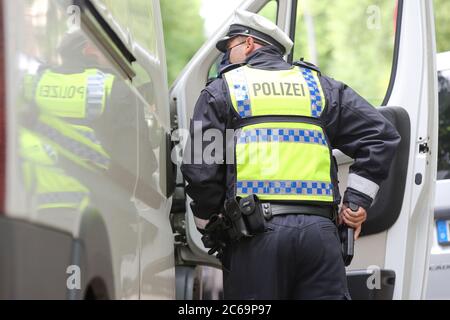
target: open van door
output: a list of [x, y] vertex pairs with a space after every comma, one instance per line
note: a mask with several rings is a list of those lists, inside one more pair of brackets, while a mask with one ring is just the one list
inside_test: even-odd
[[448, 135], [450, 131], [446, 128], [450, 120], [449, 113], [450, 99], [450, 51], [437, 54], [437, 72], [439, 88], [439, 140], [437, 174], [434, 217], [435, 221], [433, 229], [432, 246], [430, 253], [430, 263], [428, 276], [427, 299], [433, 299], [446, 300], [450, 299], [450, 266], [449, 268], [450, 254], [449, 228], [450, 222], [450, 199], [448, 196], [450, 188], [450, 164], [448, 143], [449, 143]]
[[[363, 227], [363, 237], [356, 243], [355, 258], [349, 269], [375, 269], [376, 276], [381, 277], [381, 284], [391, 287], [394, 299], [425, 299], [426, 278], [429, 260], [429, 253], [433, 216], [434, 190], [436, 181], [438, 110], [436, 70], [435, 53], [436, 55], [433, 6], [431, 1], [413, 1], [398, 1], [397, 7], [396, 30], [393, 67], [389, 87], [380, 112], [396, 126], [402, 137], [402, 142], [392, 165], [389, 177], [380, 187], [380, 191], [368, 213], [369, 219]], [[343, 160], [340, 180], [343, 186], [346, 186], [345, 165]], [[368, 297], [367, 290], [371, 288], [368, 281], [365, 288], [367, 293], [361, 293], [363, 297]], [[352, 282], [349, 276], [350, 286]]]
[[[323, 73], [344, 81], [367, 98], [365, 88], [374, 87], [385, 78], [386, 86], [383, 97], [380, 101], [368, 98], [374, 105], [383, 105], [378, 110], [395, 125], [403, 138], [392, 166], [389, 177], [380, 187], [380, 191], [368, 215], [368, 220], [363, 227], [362, 237], [356, 242], [355, 257], [347, 271], [352, 298], [372, 298], [419, 299], [425, 297], [426, 272], [428, 265], [436, 168], [437, 146], [437, 82], [436, 78], [434, 21], [432, 2], [418, 0], [402, 1], [386, 0], [380, 1], [380, 6], [375, 6], [369, 1], [353, 0], [349, 1], [265, 0], [247, 0], [239, 7], [256, 13], [273, 6], [275, 23], [295, 40], [296, 50], [305, 51], [309, 56], [307, 60], [318, 63]], [[370, 34], [370, 30], [383, 30], [381, 23], [391, 24], [393, 42], [389, 74], [378, 79], [381, 68], [372, 74], [365, 70], [370, 59], [380, 61], [376, 48], [371, 56], [355, 53], [353, 60], [349, 52], [358, 48], [360, 41], [353, 33], [357, 25], [347, 26], [350, 35], [332, 44], [339, 45], [352, 40], [357, 42], [344, 47], [342, 52], [334, 48], [323, 48], [319, 46], [331, 42], [328, 36], [334, 34], [344, 37], [346, 33], [334, 25], [328, 31], [323, 24], [317, 24], [320, 11], [331, 8], [351, 13], [356, 12], [363, 17], [362, 22], [356, 19], [354, 23], [362, 23], [369, 29], [364, 35], [370, 44], [377, 36], [383, 38], [382, 34]], [[199, 51], [184, 70], [172, 88], [170, 95], [174, 117], [173, 122], [179, 129], [188, 129], [195, 103], [208, 78], [214, 76], [213, 67], [221, 55], [215, 48], [216, 41], [226, 33], [228, 20]], [[204, 264], [219, 266], [219, 261], [208, 255], [201, 242], [189, 205], [190, 199], [183, 196], [183, 181], [179, 173], [177, 199], [173, 200], [178, 206], [175, 215], [175, 227], [179, 233], [178, 264]], [[344, 191], [347, 184], [348, 169], [352, 161], [336, 149], [335, 153], [339, 166], [340, 191]], [[354, 78], [343, 79], [336, 67], [343, 62]], [[336, 53], [329, 64], [316, 58], [326, 50]], [[343, 25], [349, 22], [337, 15]], [[391, 12], [385, 8], [392, 8]]]

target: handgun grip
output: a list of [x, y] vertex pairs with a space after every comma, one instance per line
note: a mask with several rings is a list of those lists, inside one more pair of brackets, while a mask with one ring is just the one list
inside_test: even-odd
[[[343, 226], [341, 231], [343, 234], [341, 235], [341, 239], [343, 240], [342, 244], [343, 248], [342, 247], [345, 266], [349, 266], [353, 258], [354, 254], [354, 231], [356, 231], [352, 228], [347, 226]], [[353, 211], [356, 212], [359, 210], [359, 206], [353, 203], [349, 203], [348, 207]]]
[[[355, 204], [350, 202], [349, 205], [350, 210], [354, 211], [352, 212], [357, 212], [359, 210], [359, 206]], [[354, 240], [354, 230], [353, 228], [349, 228], [349, 237], [351, 234], [351, 239], [350, 238], [349, 241], [351, 240], [353, 242]]]
[[350, 202], [349, 205], [349, 207], [352, 211], [357, 212], [359, 210], [359, 206], [355, 204]]

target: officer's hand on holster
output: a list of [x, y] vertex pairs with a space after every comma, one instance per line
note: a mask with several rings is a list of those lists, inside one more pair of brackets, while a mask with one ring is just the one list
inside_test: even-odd
[[229, 238], [227, 230], [228, 226], [226, 222], [225, 217], [221, 214], [213, 214], [210, 219], [204, 230], [203, 235], [201, 239], [206, 249], [207, 248], [211, 248], [208, 252], [209, 255], [214, 255], [217, 251], [217, 258], [220, 259], [223, 254], [223, 250], [228, 242], [229, 242]]

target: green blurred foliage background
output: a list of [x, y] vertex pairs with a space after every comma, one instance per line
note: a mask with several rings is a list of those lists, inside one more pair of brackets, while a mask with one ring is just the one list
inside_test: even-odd
[[[388, 85], [392, 63], [395, 23], [395, 0], [299, 0], [296, 37], [295, 42], [294, 59], [304, 58], [318, 64], [323, 72], [350, 85], [368, 100], [375, 105], [381, 104]], [[174, 80], [205, 40], [202, 17], [200, 16], [201, 0], [160, 0], [162, 13], [170, 85]], [[435, 10], [438, 52], [450, 50], [450, 0], [434, 0]], [[265, 16], [271, 16], [275, 10], [273, 5], [269, 13], [265, 12]], [[315, 39], [310, 38], [313, 33]]]
[[[344, 82], [349, 85], [375, 106], [381, 105], [386, 94], [391, 74], [395, 36], [396, 0], [299, 0], [294, 55], [294, 61], [303, 58], [318, 65], [323, 73]], [[169, 78], [169, 84], [173, 83], [177, 76], [205, 41], [203, 20], [200, 14], [201, 0], [160, 0], [162, 11]], [[448, 175], [450, 164], [450, 106], [448, 102], [448, 92], [440, 94], [439, 170]], [[437, 52], [450, 51], [450, 0], [433, 0], [434, 6]], [[260, 13], [275, 22], [277, 4], [274, 0]], [[445, 85], [449, 87], [449, 80], [439, 77], [440, 89]]]
[[294, 54], [294, 60], [302, 57], [318, 65], [323, 73], [346, 83], [362, 95], [370, 102], [375, 105], [381, 105], [389, 82], [392, 66], [395, 32], [395, 0], [320, 0], [302, 0], [299, 4]]
[[203, 19], [200, 15], [201, 0], [160, 0], [163, 23], [167, 62], [168, 68], [168, 80], [171, 85], [177, 76], [201, 46], [205, 40], [203, 24]]
[[437, 47], [437, 51], [440, 52], [450, 51], [450, 0], [434, 0], [435, 16], [436, 25]]

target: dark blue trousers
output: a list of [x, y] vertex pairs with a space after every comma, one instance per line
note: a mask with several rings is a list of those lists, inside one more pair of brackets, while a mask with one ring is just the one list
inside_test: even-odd
[[345, 270], [340, 247], [340, 241], [335, 224], [329, 219], [318, 216], [300, 215], [293, 214], [289, 215], [276, 216], [267, 222], [269, 228], [266, 232], [230, 245], [225, 251], [222, 259], [223, 265], [224, 299], [256, 299], [267, 300], [290, 299], [350, 299], [348, 292]]

